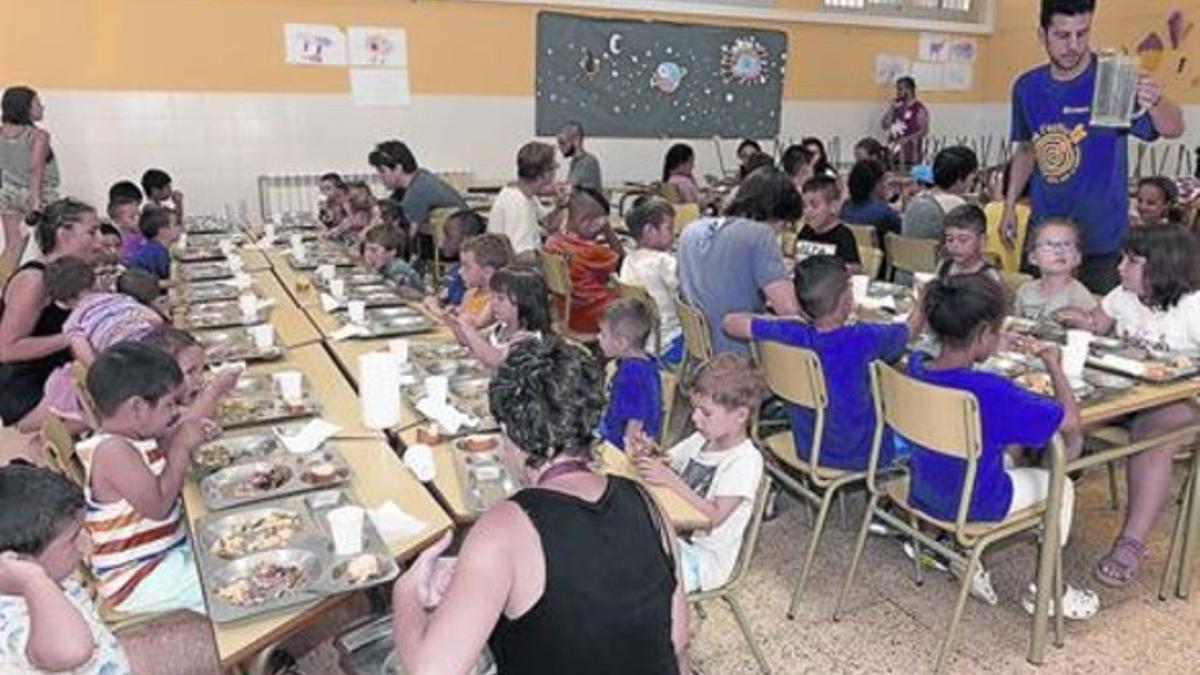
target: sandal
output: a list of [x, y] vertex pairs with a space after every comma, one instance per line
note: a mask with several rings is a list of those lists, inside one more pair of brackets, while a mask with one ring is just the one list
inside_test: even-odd
[[[1093, 618], [1098, 612], [1100, 608], [1100, 599], [1095, 592], [1089, 589], [1079, 589], [1067, 584], [1062, 597], [1062, 604], [1064, 611], [1064, 618], [1077, 621], [1083, 621]], [[1032, 616], [1035, 610], [1036, 598], [1036, 585], [1031, 583], [1022, 599], [1022, 605], [1027, 613]], [[1056, 610], [1053, 600], [1049, 606], [1048, 617], [1054, 617]]]
[[1142, 562], [1148, 555], [1148, 550], [1144, 544], [1132, 538], [1122, 536], [1117, 539], [1110, 552], [1098, 560], [1094, 569], [1094, 576], [1104, 585], [1115, 588], [1124, 588], [1134, 582], [1139, 576]]

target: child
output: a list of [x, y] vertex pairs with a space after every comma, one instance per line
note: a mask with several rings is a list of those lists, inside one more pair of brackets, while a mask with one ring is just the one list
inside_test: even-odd
[[645, 345], [653, 326], [653, 319], [650, 309], [639, 300], [627, 298], [616, 300], [607, 307], [600, 325], [599, 344], [605, 356], [615, 360], [616, 369], [609, 383], [608, 403], [600, 425], [600, 437], [619, 448], [625, 449], [625, 438], [644, 434], [651, 438], [657, 438], [661, 432], [663, 403], [659, 367], [656, 360], [646, 354]]
[[467, 289], [461, 275], [461, 247], [465, 240], [484, 233], [486, 225], [479, 213], [469, 209], [463, 209], [449, 216], [444, 224], [439, 253], [442, 261], [456, 263], [447, 270], [443, 285], [442, 304], [454, 307], [460, 306]]
[[683, 336], [675, 305], [675, 299], [679, 293], [679, 281], [677, 269], [677, 258], [669, 251], [674, 242], [675, 208], [664, 199], [654, 197], [637, 202], [625, 218], [630, 233], [638, 243], [638, 247], [627, 254], [621, 268], [620, 282], [644, 287], [657, 306], [663, 345], [659, 358], [664, 364], [675, 365], [682, 361], [684, 350]]
[[855, 163], [849, 174], [848, 187], [850, 199], [842, 205], [839, 215], [841, 221], [861, 225], [871, 225], [875, 228], [877, 246], [882, 247], [887, 233], [899, 234], [901, 225], [900, 215], [886, 202], [886, 172], [882, 163], [872, 160], [864, 160]]
[[108, 192], [109, 202], [111, 203], [118, 200], [118, 198], [129, 198], [134, 200], [140, 208], [141, 203], [144, 199], [144, 195], [142, 189], [134, 182], [130, 180], [120, 180], [111, 185]]
[[119, 265], [122, 242], [120, 230], [110, 223], [101, 223], [99, 230], [100, 245], [96, 262], [98, 267], [112, 268]]
[[[609, 204], [603, 194], [586, 188], [574, 187], [568, 205], [568, 220], [564, 230], [553, 235], [546, 241], [546, 252], [562, 255], [568, 263], [572, 287], [569, 329], [581, 334], [593, 334], [598, 331], [600, 318], [605, 308], [616, 296], [609, 284], [610, 277], [615, 272], [623, 254], [623, 248], [609, 221]], [[605, 244], [596, 242], [597, 236], [604, 236]]]
[[976, 152], [965, 146], [951, 146], [940, 151], [936, 154], [931, 170], [922, 169], [919, 174], [915, 166], [912, 174], [919, 184], [930, 178], [933, 185], [929, 190], [915, 195], [908, 202], [902, 218], [902, 232], [903, 236], [941, 240], [944, 216], [955, 207], [965, 203], [963, 196], [973, 184], [978, 162]]
[[1002, 277], [997, 269], [984, 258], [987, 222], [986, 216], [979, 206], [972, 204], [962, 204], [950, 210], [945, 216], [943, 222], [943, 252], [946, 257], [938, 267], [937, 274], [942, 279], [951, 276], [974, 274], [984, 274], [998, 282], [1002, 282]]
[[217, 428], [209, 421], [185, 417], [176, 423], [176, 405], [184, 376], [174, 358], [161, 350], [127, 341], [102, 352], [88, 371], [87, 386], [101, 421], [99, 433], [76, 446], [86, 470], [85, 496], [88, 504], [85, 525], [95, 547], [90, 563], [102, 599], [109, 607], [128, 614], [186, 609], [203, 615], [205, 605], [181, 511], [180, 494], [189, 465], [191, 451], [214, 436]]
[[1072, 275], [1081, 263], [1078, 229], [1072, 221], [1052, 218], [1044, 221], [1038, 226], [1029, 260], [1040, 272], [1040, 278], [1023, 283], [1018, 289], [1015, 296], [1014, 315], [1035, 320], [1053, 316], [1063, 308], [1074, 307], [1086, 312], [1092, 311], [1098, 304], [1091, 292]]
[[409, 240], [407, 234], [395, 225], [380, 224], [371, 227], [364, 233], [363, 254], [364, 260], [369, 267], [377, 271], [385, 278], [403, 289], [407, 289], [420, 294], [424, 294], [424, 282], [420, 275], [407, 261], [409, 253]]
[[170, 279], [171, 262], [170, 247], [178, 238], [178, 229], [175, 225], [174, 214], [165, 208], [147, 207], [142, 213], [139, 223], [139, 227], [144, 239], [135, 251], [129, 263], [130, 267], [143, 269], [153, 274], [159, 279], [164, 281]]
[[338, 173], [326, 173], [320, 177], [319, 188], [321, 195], [321, 200], [319, 205], [318, 218], [327, 228], [332, 229], [338, 226], [346, 215], [345, 203], [348, 196], [349, 188]]
[[[813, 443], [822, 443], [818, 466], [859, 472], [867, 467], [875, 428], [874, 406], [871, 393], [869, 367], [873, 360], [896, 362], [903, 354], [920, 312], [913, 311], [909, 327], [903, 324], [847, 323], [855, 306], [849, 275], [841, 261], [830, 255], [817, 255], [805, 259], [796, 266], [794, 281], [797, 298], [810, 322], [742, 313], [726, 315], [723, 323], [726, 333], [737, 338], [775, 342], [811, 350], [816, 353], [824, 372], [828, 397], [824, 431], [821, 439], [813, 439], [815, 419], [814, 410], [792, 405], [788, 406], [798, 457], [809, 463]], [[881, 465], [891, 464], [894, 454], [892, 439], [890, 433], [885, 435], [880, 457]]]
[[219, 398], [233, 389], [242, 370], [236, 368], [223, 369], [210, 382], [206, 382], [204, 376], [205, 350], [196, 338], [186, 331], [167, 325], [163, 325], [143, 337], [140, 343], [172, 355], [183, 375], [183, 386], [178, 400], [188, 408], [182, 416], [196, 419], [205, 419], [214, 416]]
[[[1200, 349], [1200, 294], [1193, 265], [1200, 255], [1193, 234], [1180, 225], [1153, 225], [1129, 229], [1118, 268], [1122, 284], [1103, 298], [1100, 307], [1088, 312], [1073, 308], [1061, 310], [1057, 315], [1066, 325], [1087, 329], [1098, 335], [1114, 331], [1131, 342], [1174, 352], [1193, 352]], [[1125, 587], [1138, 578], [1142, 562], [1149, 552], [1144, 542], [1171, 494], [1173, 455], [1185, 445], [1185, 440], [1152, 447], [1129, 458], [1127, 475], [1130, 506], [1121, 533], [1109, 553], [1099, 560], [1094, 573], [1104, 585]], [[1131, 439], [1136, 442], [1196, 423], [1198, 414], [1189, 402], [1179, 402], [1136, 413], [1130, 423]]]
[[[163, 324], [164, 318], [155, 310], [131, 296], [120, 293], [101, 292], [94, 289], [95, 277], [91, 266], [76, 258], [64, 257], [47, 264], [46, 287], [51, 301], [72, 311], [62, 327], [62, 334], [67, 337], [73, 358], [86, 366], [93, 362], [97, 353], [118, 342], [141, 339]], [[34, 432], [40, 428], [48, 412], [62, 418], [75, 433], [87, 428], [71, 371], [72, 364], [64, 364], [51, 373], [45, 384], [42, 403], [18, 423], [18, 429], [25, 432]]]
[[[983, 274], [970, 274], [931, 281], [922, 300], [926, 322], [942, 346], [936, 358], [915, 351], [908, 360], [907, 375], [933, 385], [967, 391], [977, 398], [981, 440], [968, 521], [996, 522], [1047, 499], [1050, 473], [1041, 467], [1007, 468], [1005, 450], [1010, 444], [1039, 449], [1048, 444], [1055, 433], [1062, 433], [1069, 459], [1078, 456], [1082, 448], [1082, 431], [1077, 404], [1060, 363], [1060, 352], [1056, 345], [1026, 341], [1020, 346], [1043, 362], [1054, 388], [1054, 399], [1030, 392], [1005, 377], [973, 368], [996, 352], [1001, 342], [1001, 328], [1007, 311], [1006, 292], [1001, 285]], [[952, 522], [957, 518], [965, 469], [963, 461], [927, 449], [896, 435], [897, 450], [910, 452], [911, 481], [910, 504], [932, 517]], [[1088, 619], [1099, 610], [1099, 601], [1094, 592], [1067, 587], [1062, 600], [1065, 618]], [[1062, 506], [1061, 545], [1067, 542], [1073, 510], [1074, 491], [1071, 481], [1065, 482]], [[995, 605], [996, 599], [988, 574], [977, 568], [974, 585], [978, 596]], [[1033, 612], [1033, 586], [1022, 601], [1027, 611]]]
[[120, 645], [99, 616], [88, 591], [71, 576], [82, 560], [87, 543], [83, 523], [85, 504], [80, 490], [65, 478], [46, 469], [13, 464], [0, 468], [0, 672], [12, 674], [55, 672], [87, 673], [97, 675], [126, 675], [133, 672]]
[[460, 254], [461, 259], [460, 268], [466, 290], [457, 311], [459, 315], [466, 317], [475, 328], [482, 329], [491, 325], [495, 320], [492, 304], [493, 293], [491, 289], [491, 280], [497, 271], [513, 263], [517, 258], [506, 236], [493, 233], [485, 233], [471, 238], [463, 243]]
[[361, 235], [372, 223], [376, 214], [377, 205], [375, 199], [368, 194], [364, 195], [360, 192], [351, 192], [345, 203], [346, 215], [336, 227], [328, 232], [328, 236], [348, 243], [357, 241]]
[[708, 517], [711, 526], [680, 542], [680, 562], [685, 589], [688, 593], [715, 589], [727, 582], [735, 565], [763, 473], [763, 457], [748, 436], [748, 425], [754, 410], [760, 405], [765, 388], [761, 375], [753, 369], [747, 357], [730, 353], [721, 353], [705, 365], [697, 375], [691, 396], [696, 432], [670, 449], [667, 454], [668, 466], [650, 453], [654, 446], [645, 438], [630, 437], [629, 449], [635, 456], [639, 473], [648, 484], [668, 487]]
[[552, 333], [550, 310], [548, 300], [548, 290], [541, 275], [532, 268], [516, 266], [499, 269], [491, 278], [489, 285], [491, 293], [490, 307], [496, 322], [485, 336], [466, 313], [448, 314], [448, 324], [460, 343], [469, 347], [474, 355], [489, 368], [496, 368], [504, 361], [512, 345], [527, 339], [540, 339], [543, 335]]
[[183, 215], [183, 193], [173, 188], [171, 175], [161, 169], [151, 168], [144, 173], [142, 179], [142, 186], [146, 199], [151, 205], [172, 210], [182, 219]]
[[[853, 234], [839, 219], [836, 207], [840, 200], [840, 192], [836, 179], [823, 175], [818, 175], [805, 182], [802, 192], [804, 203], [804, 226], [798, 234], [798, 252], [803, 251], [806, 255], [821, 254], [834, 255], [844, 263], [853, 275], [859, 273], [861, 266], [857, 244]], [[810, 242], [814, 245], [807, 246], [801, 242]]]
[[108, 215], [113, 224], [120, 232], [121, 239], [120, 260], [122, 264], [128, 265], [144, 239], [139, 227], [139, 220], [141, 199], [136, 200], [128, 196], [116, 196], [108, 204]]
[[1162, 176], [1143, 177], [1138, 183], [1135, 207], [1131, 216], [1131, 224], [1136, 226], [1153, 225], [1179, 222], [1180, 218], [1178, 211], [1178, 188], [1173, 180]]

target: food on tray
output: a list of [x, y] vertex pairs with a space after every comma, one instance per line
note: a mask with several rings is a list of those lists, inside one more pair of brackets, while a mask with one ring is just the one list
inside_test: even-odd
[[465, 438], [460, 444], [461, 448], [470, 452], [487, 452], [495, 450], [499, 445], [499, 441], [496, 436], [484, 435], [478, 435]]
[[345, 471], [336, 464], [328, 461], [324, 461], [309, 465], [301, 478], [304, 482], [315, 485], [319, 485], [334, 482], [344, 477]]
[[1188, 370], [1194, 368], [1194, 361], [1192, 357], [1187, 355], [1178, 355], [1172, 361], [1172, 366], [1177, 369], [1182, 370]]
[[252, 496], [277, 489], [286, 483], [291, 477], [291, 471], [282, 465], [272, 464], [267, 468], [261, 468], [255, 470], [242, 480], [233, 484], [230, 489], [234, 496], [245, 497]]
[[232, 559], [251, 553], [277, 548], [287, 544], [300, 529], [300, 517], [292, 512], [276, 510], [261, 516], [237, 519], [233, 527], [215, 541], [211, 548], [212, 554], [225, 559]]
[[384, 572], [376, 555], [370, 554], [361, 554], [347, 563], [344, 574], [344, 577], [347, 582], [353, 584], [358, 584], [379, 576]]
[[197, 463], [204, 467], [216, 469], [223, 468], [227, 466], [233, 462], [233, 454], [231, 450], [224, 445], [218, 443], [202, 447], [198, 451], [196, 459]]
[[1155, 380], [1166, 379], [1169, 375], [1168, 368], [1166, 364], [1158, 362], [1147, 362], [1145, 365], [1145, 376], [1149, 379]]
[[439, 427], [435, 424], [423, 426], [419, 426], [416, 431], [417, 442], [431, 446], [436, 445], [441, 442], [441, 436]]
[[1033, 392], [1046, 396], [1054, 396], [1053, 384], [1049, 375], [1045, 373], [1037, 372], [1030, 372], [1019, 376], [1014, 380], [1022, 387]]
[[228, 604], [244, 607], [258, 605], [280, 598], [294, 591], [307, 581], [304, 569], [297, 563], [279, 563], [264, 561], [256, 565], [248, 576], [239, 578], [218, 589], [217, 596]]

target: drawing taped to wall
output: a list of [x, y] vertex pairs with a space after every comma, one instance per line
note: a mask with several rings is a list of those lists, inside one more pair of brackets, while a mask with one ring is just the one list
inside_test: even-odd
[[286, 62], [294, 65], [342, 66], [346, 65], [346, 40], [341, 30], [332, 25], [288, 23], [283, 26]]
[[361, 66], [407, 67], [407, 35], [404, 29], [398, 28], [351, 26], [348, 31], [350, 65]]

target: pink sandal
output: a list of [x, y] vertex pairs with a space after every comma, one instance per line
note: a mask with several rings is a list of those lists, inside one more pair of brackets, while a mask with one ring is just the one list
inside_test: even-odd
[[1122, 536], [1117, 539], [1109, 553], [1098, 560], [1095, 567], [1094, 574], [1098, 581], [1107, 586], [1115, 588], [1125, 588], [1138, 578], [1143, 560], [1148, 556], [1148, 550], [1144, 544], [1132, 538]]

